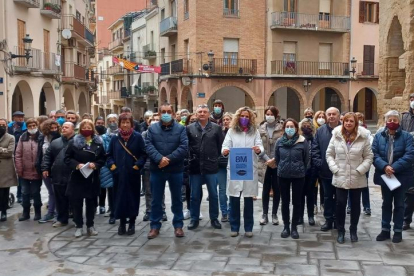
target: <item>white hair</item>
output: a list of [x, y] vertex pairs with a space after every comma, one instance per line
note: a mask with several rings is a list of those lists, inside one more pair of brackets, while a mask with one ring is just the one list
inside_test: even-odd
[[116, 114], [111, 114], [107, 115], [106, 119], [107, 121], [111, 118], [116, 118], [114, 119], [118, 120], [118, 115]]
[[394, 110], [392, 110], [388, 111], [384, 116], [386, 122], [387, 121], [389, 117], [397, 117], [399, 121], [400, 119], [400, 113], [398, 111]]
[[144, 118], [146, 119], [152, 116], [153, 116], [153, 112], [149, 110], [144, 113]]
[[338, 108], [334, 107], [329, 107], [326, 111], [327, 114], [329, 109], [330, 111], [331, 109], [335, 110], [338, 114], [339, 116], [340, 114], [340, 110]]

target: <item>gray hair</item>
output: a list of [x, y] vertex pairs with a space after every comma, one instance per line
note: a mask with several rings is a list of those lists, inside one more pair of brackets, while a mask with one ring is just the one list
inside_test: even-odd
[[339, 109], [335, 107], [330, 107], [326, 110], [325, 114], [326, 112], [327, 114], [328, 110], [332, 109], [336, 111], [339, 116], [341, 114]]
[[187, 109], [183, 109], [181, 110], [180, 111], [180, 115], [183, 113], [191, 114], [190, 113]]
[[152, 116], [153, 116], [153, 112], [149, 110], [144, 113], [144, 118], [146, 119]]
[[386, 122], [389, 118], [390, 117], [397, 117], [399, 121], [400, 119], [400, 113], [398, 111], [394, 110], [389, 110], [391, 111], [388, 111], [384, 116]]
[[116, 118], [114, 119], [118, 120], [118, 115], [116, 114], [111, 114], [107, 115], [106, 119], [107, 121], [111, 118]]
[[207, 104], [201, 104], [197, 106], [196, 112], [200, 109], [207, 109], [209, 113], [210, 111], [210, 110]]
[[310, 107], [309, 107], [305, 109], [304, 114], [308, 113], [306, 112], [310, 112], [314, 113], [314, 110]]

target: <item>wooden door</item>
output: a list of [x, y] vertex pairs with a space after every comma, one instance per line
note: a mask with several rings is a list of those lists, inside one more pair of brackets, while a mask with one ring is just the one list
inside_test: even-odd
[[369, 75], [374, 75], [374, 71], [375, 53], [375, 45], [364, 45], [363, 62], [363, 70], [362, 75], [366, 75], [371, 76]]
[[44, 69], [49, 70], [51, 69], [51, 65], [50, 48], [50, 33], [49, 31], [44, 29], [43, 31], [44, 43], [44, 56], [43, 60], [44, 64]]
[[[24, 38], [26, 33], [26, 29], [25, 22], [21, 20], [17, 20], [18, 30], [17, 42], [18, 47], [17, 52], [18, 55], [23, 55], [25, 54], [24, 47], [23, 38]], [[19, 65], [17, 66], [25, 66], [25, 59], [23, 58], [18, 58], [17, 64]]]
[[371, 90], [367, 89], [365, 89], [365, 119], [368, 120], [372, 120], [373, 118], [373, 107], [372, 109], [373, 103], [372, 105], [373, 98], [373, 94]]

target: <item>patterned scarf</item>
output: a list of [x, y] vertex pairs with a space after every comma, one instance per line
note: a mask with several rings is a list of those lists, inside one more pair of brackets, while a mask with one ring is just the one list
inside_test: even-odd
[[133, 132], [133, 128], [128, 129], [130, 130], [125, 131], [121, 129], [120, 128], [118, 132], [119, 134], [123, 139], [126, 143], [128, 141]]
[[282, 135], [281, 141], [282, 145], [287, 147], [291, 147], [295, 144], [299, 137], [298, 133], [295, 133], [295, 135], [289, 139], [286, 134], [286, 133]]

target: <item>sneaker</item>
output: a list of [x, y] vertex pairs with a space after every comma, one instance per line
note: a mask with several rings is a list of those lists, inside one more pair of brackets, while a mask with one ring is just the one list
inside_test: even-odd
[[317, 215], [318, 213], [318, 208], [316, 204], [314, 207], [314, 215]]
[[237, 237], [239, 234], [239, 232], [231, 232], [230, 236], [233, 237]]
[[364, 210], [364, 214], [367, 216], [371, 216], [371, 209], [368, 208]]
[[82, 236], [83, 234], [83, 229], [81, 228], [76, 228], [75, 235], [76, 238], [78, 238]]
[[272, 224], [275, 225], [279, 225], [279, 222], [277, 214], [273, 214], [272, 217]]
[[47, 214], [37, 222], [41, 223], [45, 223], [54, 221], [54, 216], [55, 218], [54, 214], [48, 213]]
[[203, 218], [203, 216], [201, 212], [200, 213], [199, 220], [202, 220]]
[[99, 214], [105, 214], [105, 207], [99, 207]]
[[91, 228], [87, 228], [87, 234], [90, 236], [97, 236], [98, 234], [98, 233], [95, 229], [94, 227], [89, 227]]
[[61, 227], [67, 226], [69, 224], [67, 223], [63, 223], [59, 221], [56, 221], [56, 222], [52, 224], [52, 227], [56, 228]]
[[165, 212], [164, 214], [163, 212], [162, 221], [168, 221], [168, 218]]
[[228, 222], [229, 220], [228, 215], [222, 215], [221, 222]]
[[246, 232], [245, 235], [245, 237], [252, 238], [253, 236], [253, 232]]
[[262, 214], [262, 219], [260, 221], [260, 225], [267, 225], [268, 223], [268, 215], [266, 214]]
[[347, 213], [348, 215], [351, 214], [351, 208], [347, 207]]
[[145, 212], [143, 219], [143, 221], [149, 221], [150, 219], [150, 213], [149, 212]]
[[186, 209], [186, 211], [185, 209], [183, 213], [184, 219], [185, 220], [186, 220], [190, 218], [191, 217], [190, 212], [190, 210]]

